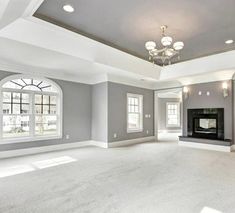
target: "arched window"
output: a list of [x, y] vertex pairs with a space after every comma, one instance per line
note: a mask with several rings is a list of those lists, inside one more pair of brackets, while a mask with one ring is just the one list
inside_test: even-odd
[[2, 142], [9, 141], [17, 142], [24, 141], [30, 141], [44, 139], [57, 138], [62, 136], [62, 97], [62, 92], [59, 86], [51, 80], [47, 79], [34, 78], [23, 75], [14, 75], [3, 79], [0, 83], [0, 90], [1, 94], [0, 99], [0, 138]]

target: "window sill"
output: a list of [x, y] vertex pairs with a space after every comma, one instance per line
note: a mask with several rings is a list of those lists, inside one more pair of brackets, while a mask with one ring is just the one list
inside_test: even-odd
[[23, 143], [27, 143], [37, 141], [49, 140], [58, 139], [62, 139], [62, 137], [60, 136], [49, 136], [51, 137], [45, 136], [39, 136], [35, 137], [31, 138], [33, 137], [16, 138], [18, 139], [14, 138], [3, 138], [0, 143], [0, 145], [4, 144], [8, 144]]
[[127, 130], [127, 133], [138, 133], [143, 132], [143, 129], [137, 129], [139, 130], [135, 129], [137, 130]]
[[181, 128], [181, 126], [179, 125], [166, 125], [166, 128]]

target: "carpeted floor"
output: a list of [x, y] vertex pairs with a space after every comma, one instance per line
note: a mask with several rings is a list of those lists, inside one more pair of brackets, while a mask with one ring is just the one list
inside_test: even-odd
[[[177, 146], [176, 142], [160, 142], [158, 143], [146, 143], [122, 148], [106, 149], [91, 147], [63, 151], [3, 160], [0, 161], [0, 171], [13, 166], [22, 165], [32, 166], [33, 170], [20, 174], [0, 178], [0, 213], [7, 213], [115, 213], [213, 213], [213, 209], [225, 213], [235, 213], [235, 153], [226, 153], [193, 149]], [[77, 160], [64, 164], [60, 164], [45, 168], [45, 162], [40, 164], [34, 162], [51, 159], [58, 159], [65, 156]], [[211, 211], [206, 210], [207, 206]], [[44, 165], [40, 169], [39, 165]]]

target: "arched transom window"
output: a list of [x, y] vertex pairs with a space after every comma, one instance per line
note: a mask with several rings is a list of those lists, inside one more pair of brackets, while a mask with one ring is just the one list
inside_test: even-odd
[[0, 136], [2, 141], [29, 141], [41, 139], [48, 139], [57, 137], [61, 137], [62, 124], [61, 119], [61, 109], [62, 93], [60, 87], [51, 80], [34, 78], [21, 75], [12, 76], [5, 79], [0, 82], [1, 97], [0, 100], [1, 119], [0, 126]]

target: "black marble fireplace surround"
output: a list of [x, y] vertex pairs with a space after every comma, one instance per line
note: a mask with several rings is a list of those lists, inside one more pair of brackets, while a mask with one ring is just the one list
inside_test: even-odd
[[188, 125], [187, 136], [189, 137], [198, 138], [202, 138], [216, 140], [224, 140], [224, 108], [202, 108], [198, 109], [188, 109], [187, 113], [188, 115]]

